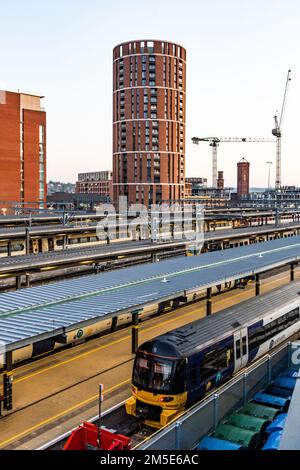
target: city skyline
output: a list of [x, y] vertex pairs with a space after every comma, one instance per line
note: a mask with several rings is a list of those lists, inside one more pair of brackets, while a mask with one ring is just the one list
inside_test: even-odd
[[[24, 5], [20, 2], [3, 6], [0, 22], [2, 50], [0, 88], [25, 92], [37, 92], [46, 96], [45, 103], [48, 119], [48, 179], [75, 181], [79, 172], [112, 169], [112, 50], [119, 43], [140, 38], [159, 39], [182, 44], [187, 49], [187, 121], [186, 144], [186, 176], [203, 176], [211, 180], [211, 148], [204, 142], [197, 147], [192, 145], [191, 136], [271, 137], [271, 130], [274, 126], [273, 116], [281, 107], [287, 69], [292, 67], [292, 78], [283, 130], [282, 184], [298, 185], [298, 171], [297, 115], [296, 104], [300, 97], [296, 59], [300, 36], [296, 29], [300, 16], [300, 5], [291, 0], [282, 4], [278, 1], [246, 1], [242, 6], [236, 1], [222, 2], [218, 0], [210, 3], [190, 1], [185, 4], [185, 10], [179, 9], [180, 2], [153, 2], [150, 11], [138, 8], [138, 1], [127, 1], [127, 13], [117, 16], [121, 2], [108, 6], [94, 1], [54, 2], [39, 13], [36, 0], [31, 0]], [[243, 156], [251, 163], [250, 186], [267, 187], [268, 171], [267, 161], [272, 161], [270, 184], [274, 185], [275, 174], [275, 144], [224, 144], [219, 146], [219, 170], [224, 170], [225, 186], [236, 186], [236, 164]]]

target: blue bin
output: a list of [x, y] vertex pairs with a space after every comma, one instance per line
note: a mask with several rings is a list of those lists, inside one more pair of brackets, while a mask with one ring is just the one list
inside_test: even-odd
[[285, 410], [288, 408], [290, 401], [289, 399], [271, 395], [264, 393], [256, 393], [253, 398], [252, 401], [256, 403], [263, 404], [267, 406], [271, 406], [277, 408], [281, 410]]
[[277, 386], [291, 390], [293, 390], [295, 386], [297, 378], [291, 378], [282, 376], [278, 376], [273, 382], [273, 385]]
[[271, 385], [272, 386], [268, 386], [265, 390], [264, 393], [268, 393], [267, 394], [276, 396], [284, 398], [291, 398], [292, 394], [292, 391], [288, 389]]
[[274, 421], [267, 426], [266, 431], [269, 434], [271, 434], [278, 431], [282, 431], [285, 425], [286, 420], [287, 416], [287, 413], [281, 413], [283, 414], [279, 414], [274, 420]]
[[279, 447], [282, 434], [282, 431], [275, 431], [277, 432], [273, 432], [269, 437], [262, 448], [262, 450], [278, 450]]
[[206, 436], [201, 440], [197, 446], [196, 450], [243, 450], [246, 448], [245, 447], [238, 444], [217, 438], [209, 436]]
[[280, 374], [280, 376], [285, 377], [293, 378], [297, 378], [299, 373], [299, 371], [297, 370], [291, 369], [287, 369], [287, 370]]

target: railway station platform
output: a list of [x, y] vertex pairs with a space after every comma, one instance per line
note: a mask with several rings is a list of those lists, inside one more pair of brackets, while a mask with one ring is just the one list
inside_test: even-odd
[[295, 277], [295, 270], [300, 254], [300, 236], [292, 239], [280, 239], [262, 244], [243, 247], [181, 259], [174, 259], [87, 277], [80, 279], [26, 289], [16, 292], [9, 292], [0, 295], [0, 352], [3, 356], [4, 372], [3, 376], [4, 406], [7, 411], [13, 410], [12, 354], [14, 350], [32, 345], [46, 345], [48, 340], [65, 345], [68, 341], [68, 333], [73, 332], [82, 334], [84, 330], [100, 320], [116, 318], [121, 315], [127, 315], [132, 325], [131, 344], [132, 353], [136, 352], [139, 339], [138, 335], [139, 331], [138, 324], [139, 314], [147, 307], [154, 304], [158, 306], [158, 313], [167, 303], [178, 306], [186, 304], [188, 297], [203, 291], [206, 293], [206, 315], [212, 315], [212, 287], [224, 285], [229, 282], [251, 277], [255, 280], [255, 296], [261, 293], [261, 274], [285, 266], [289, 266], [291, 282]]
[[[78, 345], [70, 349], [61, 350], [55, 354], [39, 358], [39, 360], [14, 368], [13, 396], [14, 408], [12, 413], [6, 413], [0, 420], [0, 449], [36, 449], [75, 427], [82, 422], [93, 418], [98, 413], [98, 387], [101, 382], [104, 386], [104, 396], [103, 411], [121, 403], [130, 396], [132, 366], [134, 357], [131, 351], [131, 338], [130, 329], [126, 328]], [[200, 318], [206, 314], [206, 300], [181, 307], [169, 313], [155, 317], [140, 324], [140, 341], [145, 341], [151, 338]], [[218, 311], [253, 297], [253, 285], [243, 288], [217, 295], [214, 300], [214, 311]], [[284, 272], [262, 281], [262, 292], [266, 292], [289, 282], [289, 272]], [[295, 277], [299, 278], [298, 270]]]

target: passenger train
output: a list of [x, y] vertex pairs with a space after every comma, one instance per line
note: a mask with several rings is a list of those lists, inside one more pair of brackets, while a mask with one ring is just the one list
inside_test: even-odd
[[[50, 252], [63, 250], [65, 248], [80, 248], [100, 245], [106, 243], [106, 241], [100, 240], [97, 236], [96, 230], [87, 232], [82, 228], [82, 232], [74, 233], [67, 233], [65, 238], [62, 226], [62, 233], [54, 235], [46, 234], [37, 236], [32, 233], [30, 234], [29, 253], [34, 254]], [[241, 234], [241, 238], [239, 239], [225, 241], [222, 247], [222, 241], [216, 242], [216, 249], [220, 249], [246, 245], [259, 242], [270, 240], [275, 238], [275, 233], [271, 235], [261, 234], [257, 233], [251, 237], [246, 237]], [[26, 244], [25, 235], [22, 237], [11, 240], [11, 256], [26, 255]], [[124, 231], [121, 229], [119, 235], [123, 241], [130, 241], [135, 239], [134, 230]], [[0, 258], [8, 256], [8, 242], [6, 238], [0, 241]], [[287, 226], [285, 230], [281, 233], [281, 237], [290, 237], [298, 234], [298, 230]], [[216, 223], [214, 231], [221, 231], [224, 229], [231, 229], [231, 223], [221, 221]], [[186, 253], [188, 256], [198, 254], [199, 250], [195, 250], [193, 246]], [[293, 221], [282, 214], [281, 219], [287, 223]], [[258, 225], [258, 221], [253, 220], [252, 225], [253, 227]], [[119, 239], [111, 240], [112, 243], [118, 243]], [[274, 223], [273, 219], [269, 218], [269, 224]], [[142, 237], [139, 228], [138, 233], [138, 238]], [[205, 246], [200, 252], [205, 252]], [[236, 227], [243, 226], [240, 224], [236, 224]], [[247, 224], [244, 226], [250, 228]], [[160, 235], [163, 239], [163, 234]]]
[[[130, 325], [132, 321], [132, 317], [130, 313], [126, 313], [112, 318], [103, 319], [87, 327], [73, 330], [67, 333], [67, 337], [66, 344], [64, 345], [52, 338], [40, 341], [22, 348], [17, 349], [13, 351], [13, 362], [14, 364], [32, 359], [38, 358], [39, 356], [47, 354], [66, 345], [75, 345], [89, 338], [110, 333], [118, 328]], [[144, 321], [154, 316], [166, 313], [182, 304], [177, 299], [165, 302], [155, 303], [146, 307], [139, 314], [139, 321]], [[222, 293], [238, 287], [244, 287], [254, 279], [250, 276], [249, 277], [231, 282], [227, 282], [216, 286], [211, 290], [213, 294]], [[201, 288], [198, 292], [188, 295], [185, 303], [201, 300], [206, 297], [206, 290]], [[3, 357], [0, 353], [0, 368], [3, 368]]]
[[295, 286], [288, 286], [244, 302], [238, 305], [169, 332], [144, 343], [138, 349], [133, 367], [132, 382], [132, 395], [125, 404], [127, 414], [135, 416], [151, 427], [159, 428], [167, 424], [183, 411], [203, 398], [208, 391], [222, 384], [248, 364], [266, 353], [278, 344], [300, 331], [300, 298], [298, 293], [300, 286], [298, 281], [295, 292]]

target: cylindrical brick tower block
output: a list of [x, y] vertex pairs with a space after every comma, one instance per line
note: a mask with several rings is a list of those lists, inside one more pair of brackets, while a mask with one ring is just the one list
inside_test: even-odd
[[249, 192], [249, 181], [250, 163], [244, 158], [242, 158], [237, 164], [237, 196], [238, 198], [242, 198], [248, 196]]
[[128, 203], [142, 203], [147, 206], [164, 201], [172, 201], [184, 198], [185, 164], [185, 114], [186, 92], [186, 50], [177, 44], [156, 40], [140, 40], [123, 43], [113, 49], [113, 178], [114, 200], [117, 204], [119, 196], [128, 196]]

